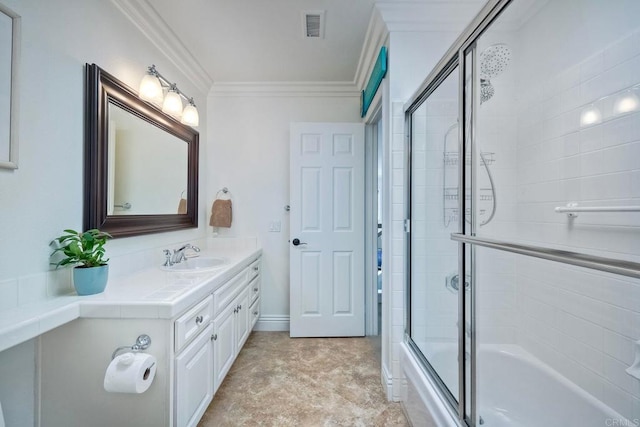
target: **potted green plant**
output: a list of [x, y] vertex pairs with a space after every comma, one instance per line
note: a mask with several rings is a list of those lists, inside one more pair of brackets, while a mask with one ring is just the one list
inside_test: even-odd
[[80, 232], [67, 228], [62, 235], [50, 243], [58, 247], [53, 251], [52, 256], [58, 253], [64, 254], [64, 258], [55, 263], [56, 268], [69, 265], [74, 265], [73, 276], [73, 283], [78, 295], [90, 295], [103, 292], [106, 286], [108, 275], [108, 259], [104, 258], [105, 251], [104, 247], [108, 239], [113, 237], [109, 234], [96, 229]]

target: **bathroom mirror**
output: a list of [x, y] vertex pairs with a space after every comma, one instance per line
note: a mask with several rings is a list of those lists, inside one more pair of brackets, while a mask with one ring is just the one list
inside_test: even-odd
[[136, 92], [94, 64], [87, 64], [85, 84], [85, 178], [84, 201], [84, 229], [97, 228], [110, 233], [115, 237], [123, 237], [197, 227], [198, 191], [198, 152], [199, 136], [198, 132], [167, 115], [153, 105], [140, 99]]

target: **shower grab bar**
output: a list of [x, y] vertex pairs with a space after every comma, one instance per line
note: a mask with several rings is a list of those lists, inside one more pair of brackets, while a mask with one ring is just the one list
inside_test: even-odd
[[579, 253], [536, 246], [511, 243], [502, 241], [465, 235], [457, 233], [451, 233], [451, 240], [494, 249], [563, 263], [606, 272], [634, 278], [640, 278], [640, 263], [584, 254]]
[[607, 206], [585, 207], [581, 207], [574, 203], [570, 203], [563, 207], [556, 207], [555, 210], [556, 213], [566, 213], [570, 218], [574, 218], [578, 216], [577, 213], [587, 213], [610, 212], [640, 212], [640, 206]]

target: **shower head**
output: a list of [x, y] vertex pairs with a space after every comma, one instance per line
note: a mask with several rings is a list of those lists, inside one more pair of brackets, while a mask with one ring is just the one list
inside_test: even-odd
[[488, 80], [499, 75], [506, 69], [510, 62], [511, 58], [511, 52], [509, 48], [506, 44], [495, 44], [486, 48], [480, 55], [480, 77]]

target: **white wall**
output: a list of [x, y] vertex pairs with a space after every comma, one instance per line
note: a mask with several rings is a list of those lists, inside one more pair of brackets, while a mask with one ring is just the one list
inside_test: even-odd
[[[289, 305], [289, 215], [283, 208], [289, 204], [289, 124], [293, 122], [360, 122], [358, 97], [353, 95], [334, 97], [320, 94], [279, 96], [276, 92], [271, 95], [233, 94], [216, 94], [215, 89], [208, 99], [208, 126], [212, 131], [207, 141], [209, 147], [206, 160], [208, 171], [206, 178], [208, 193], [202, 201], [209, 209], [218, 191], [225, 186], [231, 191], [233, 203], [233, 223], [230, 229], [219, 228], [219, 236], [256, 236], [263, 252], [261, 319], [257, 327], [264, 328], [270, 323], [275, 327], [288, 327]], [[281, 232], [269, 232], [268, 228], [271, 221], [281, 221]], [[212, 228], [208, 226], [208, 233], [212, 233]]]
[[[155, 63], [162, 72], [177, 82], [182, 90], [199, 100], [201, 117], [206, 115], [204, 97], [152, 43], [142, 36], [134, 26], [111, 2], [100, 0], [4, 0], [4, 4], [22, 16], [22, 47], [20, 103], [20, 161], [18, 170], [0, 170], [0, 254], [0, 310], [7, 310], [71, 291], [69, 270], [49, 274], [49, 242], [65, 228], [81, 228], [83, 195], [83, 101], [84, 63], [95, 63], [132, 87], [137, 85], [148, 65]], [[204, 208], [201, 204], [200, 229], [116, 240], [108, 244], [107, 253], [112, 259], [113, 274], [136, 268], [132, 260], [141, 260], [140, 254], [155, 247], [202, 237], [204, 232]], [[33, 375], [16, 362], [34, 360], [34, 346], [29, 345], [16, 348], [20, 358], [0, 352], [0, 398], [8, 393], [7, 388], [16, 381], [33, 390]], [[33, 400], [23, 399], [20, 406], [3, 405], [4, 412], [14, 425], [31, 425], [33, 418]], [[206, 149], [205, 126], [200, 127], [202, 157]], [[206, 165], [201, 164], [201, 175], [206, 176]]]

